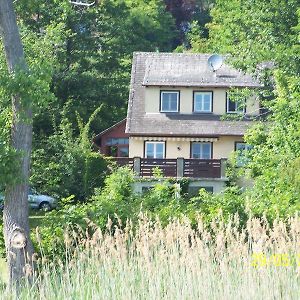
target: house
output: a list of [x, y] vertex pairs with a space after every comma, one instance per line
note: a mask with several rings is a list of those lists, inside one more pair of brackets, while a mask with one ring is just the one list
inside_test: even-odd
[[125, 133], [126, 123], [126, 119], [121, 120], [121, 121], [106, 129], [94, 137], [93, 141], [95, 145], [99, 148], [99, 152], [105, 156], [116, 157], [129, 157], [129, 134]]
[[[253, 123], [253, 119], [260, 115], [260, 107], [254, 92], [241, 101], [233, 101], [230, 97], [230, 88], [236, 88], [241, 91], [246, 88], [253, 90], [261, 86], [257, 80], [250, 76], [223, 63], [221, 67], [215, 71], [208, 65], [209, 54], [173, 53], [152, 53], [136, 52], [133, 56], [130, 90], [125, 134], [127, 135], [129, 143], [128, 163], [133, 167], [138, 176], [151, 178], [154, 167], [159, 167], [165, 176], [181, 178], [188, 177], [191, 181], [191, 187], [204, 187], [215, 192], [221, 191], [224, 187], [227, 180], [225, 176], [225, 164], [226, 160], [234, 150], [248, 148], [243, 139], [245, 132]], [[241, 116], [236, 120], [227, 120], [226, 117], [235, 115]], [[114, 127], [107, 131], [112, 132]], [[102, 136], [109, 132], [105, 131]]]

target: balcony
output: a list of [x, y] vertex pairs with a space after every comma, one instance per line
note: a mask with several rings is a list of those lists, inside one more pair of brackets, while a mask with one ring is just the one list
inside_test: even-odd
[[121, 166], [127, 165], [134, 170], [137, 176], [150, 178], [154, 176], [154, 169], [159, 168], [161, 171], [164, 177], [190, 178], [199, 179], [206, 178], [211, 179], [215, 179], [220, 178], [225, 179], [226, 159], [186, 159], [182, 158], [172, 159], [155, 159], [135, 157], [133, 158], [114, 158], [118, 165]]

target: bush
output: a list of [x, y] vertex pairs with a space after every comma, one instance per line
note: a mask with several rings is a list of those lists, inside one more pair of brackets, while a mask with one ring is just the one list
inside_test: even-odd
[[65, 198], [60, 202], [64, 204], [60, 210], [49, 212], [45, 217], [45, 226], [39, 229], [39, 236], [34, 235], [32, 236], [36, 246], [47, 256], [58, 255], [64, 255], [65, 251], [64, 234], [67, 230], [70, 234], [81, 232], [93, 233], [91, 223], [102, 230], [106, 230], [106, 226], [109, 218], [111, 219], [112, 227], [116, 224], [122, 223], [125, 224], [128, 217], [133, 219], [137, 216], [138, 206], [137, 197], [133, 194], [132, 185], [134, 178], [132, 171], [125, 167], [117, 170], [105, 179], [105, 187], [101, 189], [96, 189], [95, 195], [91, 199], [85, 203], [70, 204]]
[[86, 128], [82, 129], [83, 133], [78, 137], [75, 136], [73, 127], [67, 120], [63, 120], [59, 127], [54, 134], [43, 141], [39, 141], [38, 146], [33, 152], [32, 163], [32, 172], [31, 181], [35, 188], [41, 192], [58, 197], [67, 197], [70, 195], [75, 195], [75, 198], [82, 201], [88, 198], [93, 194], [96, 187], [102, 187], [106, 176], [108, 172], [108, 163], [105, 158], [98, 153], [92, 151], [90, 140], [86, 136]]
[[[82, 232], [89, 235], [93, 235], [93, 228], [97, 227], [104, 231], [108, 230], [112, 232], [116, 226], [123, 228], [129, 219], [135, 225], [141, 212], [147, 214], [151, 219], [159, 218], [163, 225], [167, 225], [172, 220], [176, 218], [180, 219], [188, 216], [193, 226], [197, 225], [198, 216], [202, 215], [204, 221], [208, 223], [219, 215], [221, 210], [225, 220], [234, 214], [238, 213], [242, 224], [246, 222], [247, 216], [243, 199], [238, 188], [234, 187], [227, 188], [223, 193], [215, 195], [208, 193], [202, 189], [196, 197], [190, 199], [181, 197], [178, 191], [178, 186], [176, 183], [164, 180], [158, 183], [146, 194], [135, 194], [133, 190], [134, 175], [132, 171], [125, 167], [118, 169], [105, 179], [105, 186], [101, 189], [96, 189], [95, 195], [88, 201], [84, 204], [71, 204], [67, 199], [60, 201], [64, 204], [60, 211], [52, 211], [46, 215], [45, 226], [40, 229], [40, 239], [34, 238], [36, 242], [40, 241], [44, 254], [49, 255], [61, 255], [65, 254], [64, 233], [67, 229], [70, 234]], [[109, 219], [110, 229], [106, 228]]]

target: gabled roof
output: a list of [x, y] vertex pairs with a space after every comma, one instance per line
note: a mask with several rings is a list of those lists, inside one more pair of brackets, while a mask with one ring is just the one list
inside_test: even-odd
[[250, 121], [221, 121], [219, 116], [212, 115], [210, 120], [205, 119], [200, 115], [164, 114], [145, 114], [145, 92], [146, 86], [211, 87], [260, 87], [261, 85], [255, 80], [251, 76], [247, 75], [224, 64], [217, 72], [217, 76], [208, 68], [207, 61], [209, 54], [197, 54], [157, 53], [136, 52], [133, 56], [129, 99], [127, 117], [126, 132], [132, 135], [147, 135], [202, 136], [233, 135], [242, 136], [250, 125], [254, 123]]
[[143, 56], [145, 57], [145, 72], [143, 81], [143, 85], [150, 86], [181, 86], [204, 87], [258, 87], [261, 85], [252, 77], [223, 63], [220, 69], [214, 72], [208, 67], [208, 59], [211, 54], [171, 53], [136, 53], [136, 55]]
[[95, 143], [98, 146], [100, 146], [99, 143], [100, 140], [103, 135], [111, 131], [117, 127], [122, 125], [126, 123], [126, 118], [116, 123], [110, 127], [104, 130], [95, 136], [94, 136], [92, 140], [94, 144]]

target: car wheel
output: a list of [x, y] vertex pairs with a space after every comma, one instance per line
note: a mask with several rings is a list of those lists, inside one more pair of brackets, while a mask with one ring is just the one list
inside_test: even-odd
[[47, 212], [45, 211], [50, 211], [51, 209], [51, 207], [49, 203], [47, 202], [43, 202], [39, 205], [39, 209], [44, 211]]

